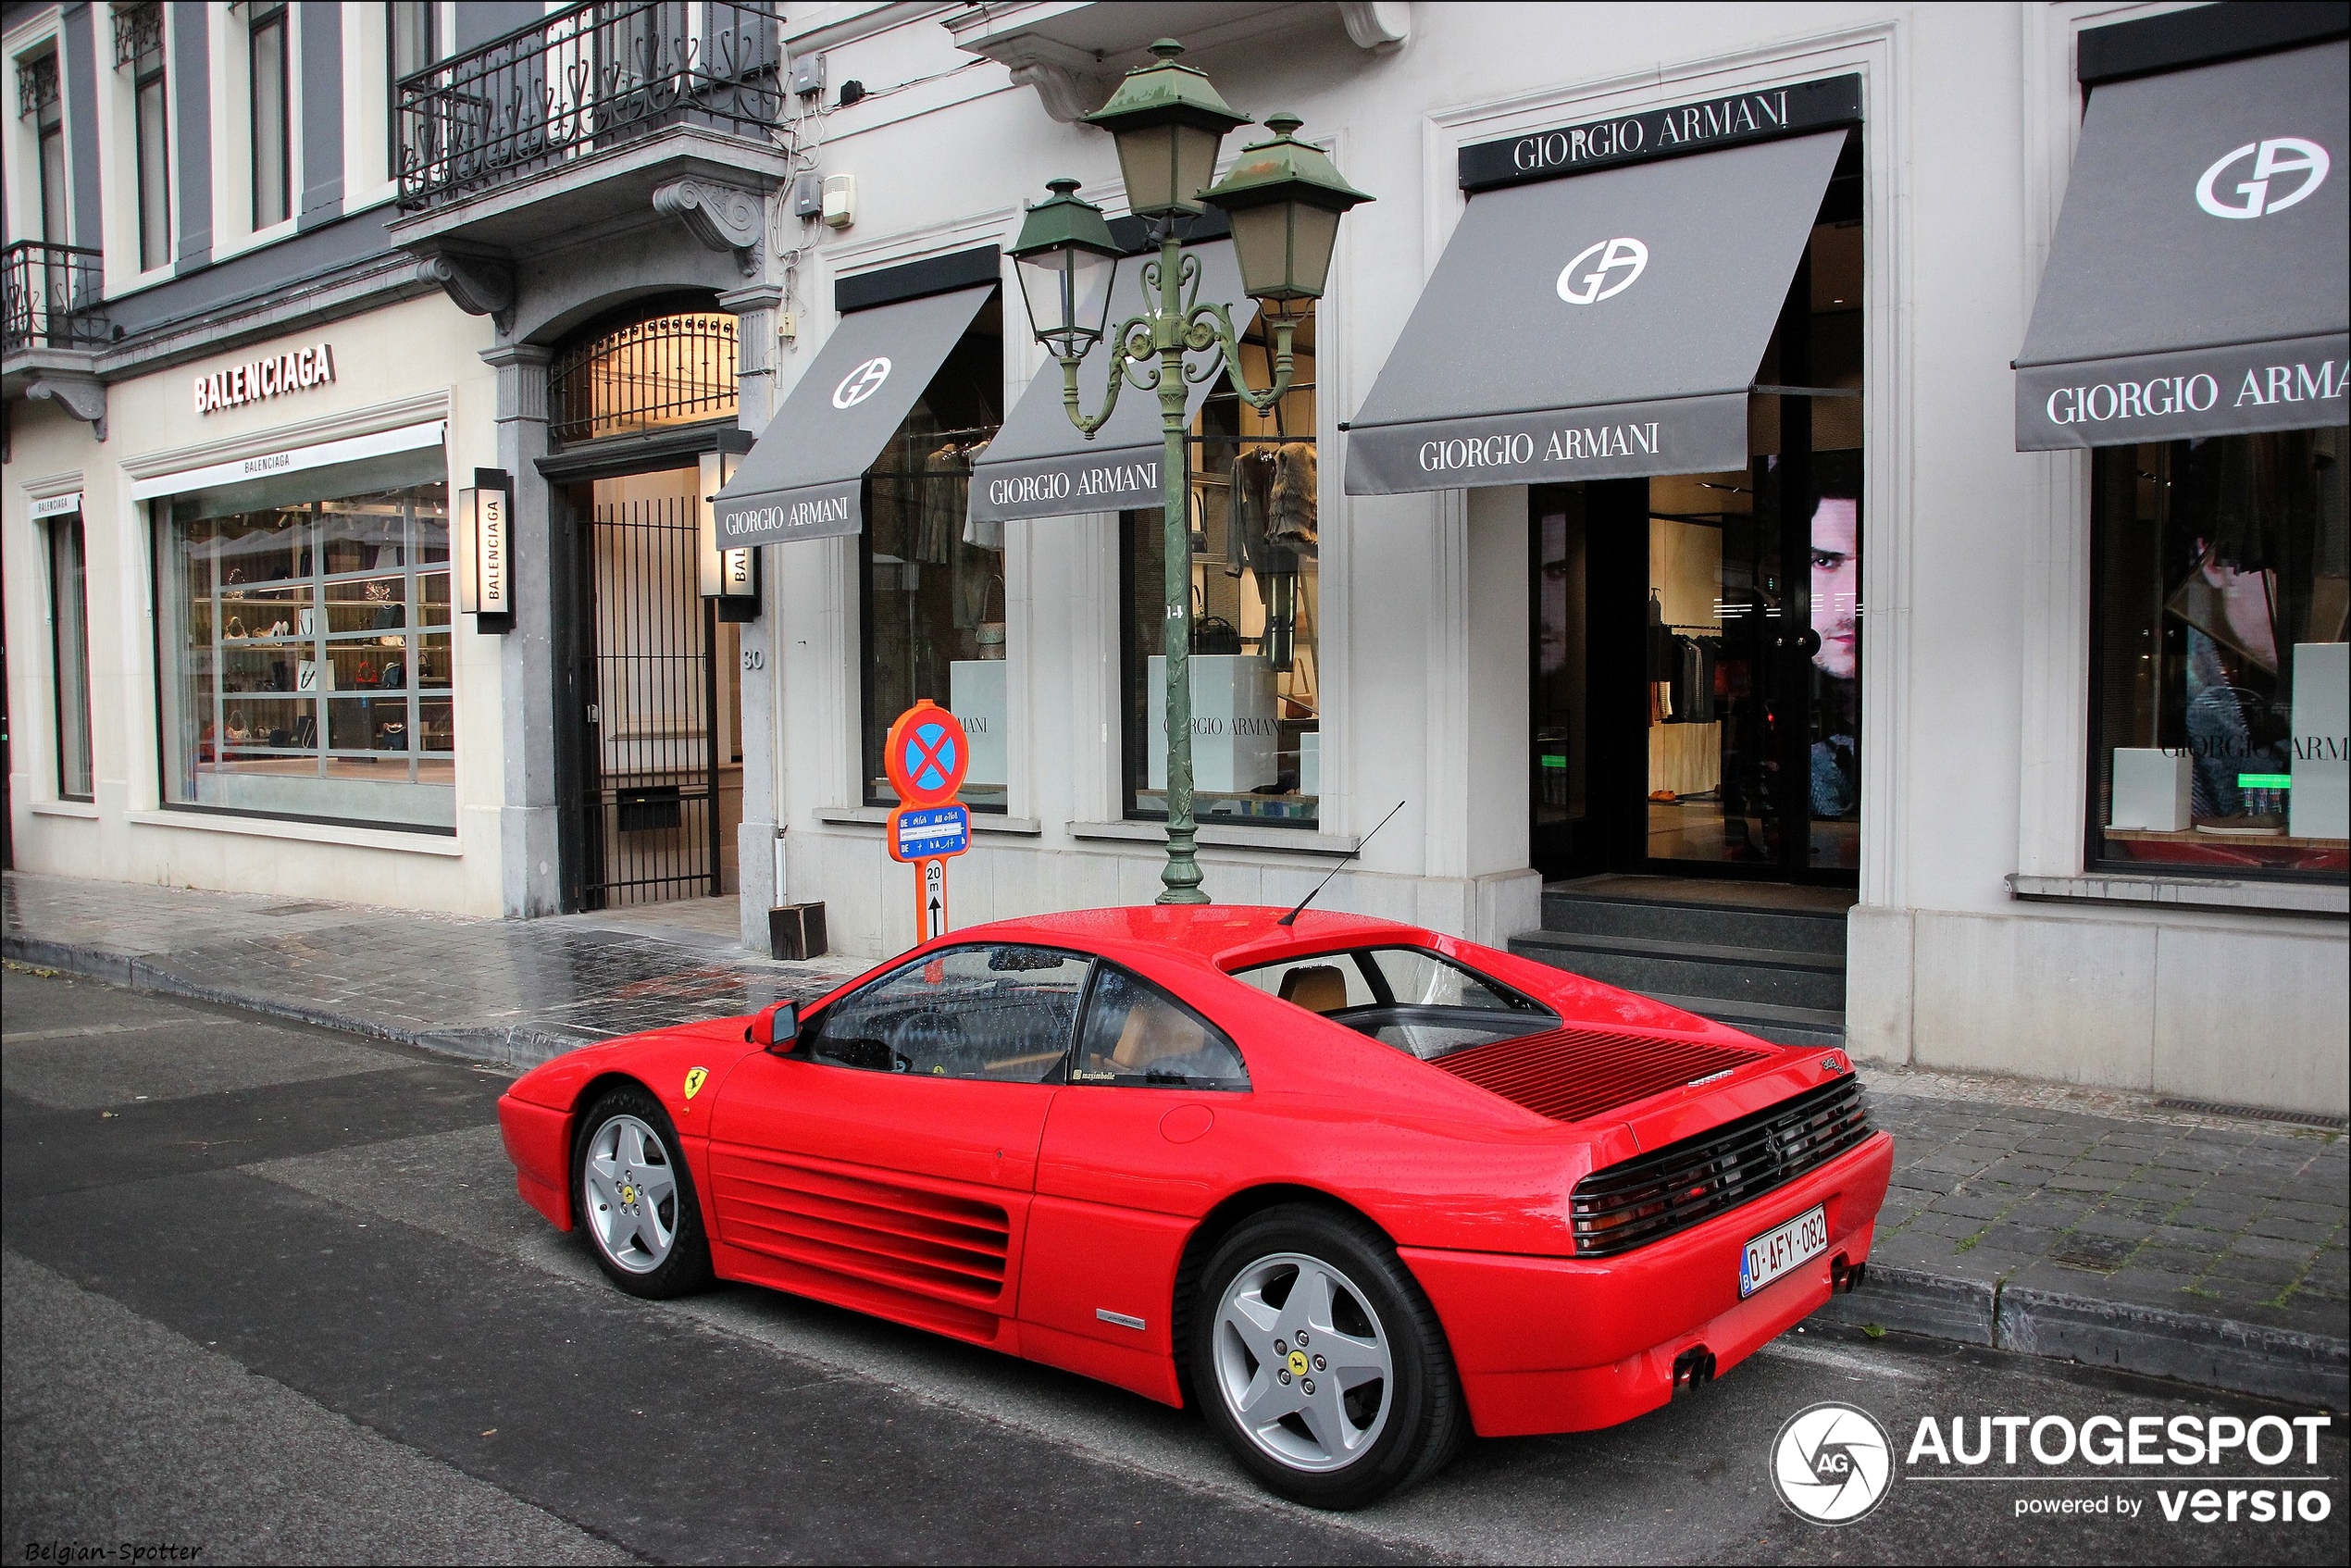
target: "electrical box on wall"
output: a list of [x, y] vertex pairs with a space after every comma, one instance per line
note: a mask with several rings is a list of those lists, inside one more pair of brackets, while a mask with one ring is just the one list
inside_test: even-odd
[[854, 222], [854, 178], [849, 174], [838, 174], [826, 177], [823, 183], [822, 215], [825, 222], [833, 229], [845, 229]]
[[797, 57], [791, 61], [790, 75], [791, 89], [795, 94], [804, 98], [822, 93], [825, 75], [825, 56], [818, 53]]
[[795, 216], [803, 219], [813, 219], [824, 215], [824, 178], [813, 172], [799, 176], [795, 180], [792, 193], [792, 209]]

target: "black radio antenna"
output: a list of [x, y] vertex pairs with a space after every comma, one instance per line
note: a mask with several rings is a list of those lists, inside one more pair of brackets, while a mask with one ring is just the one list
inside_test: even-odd
[[1361, 850], [1406, 803], [1400, 799], [1396, 805], [1344, 855], [1301, 901], [1278, 920], [1277, 924], [1287, 927], [1293, 925], [1296, 919], [1345, 865], [1358, 855]]

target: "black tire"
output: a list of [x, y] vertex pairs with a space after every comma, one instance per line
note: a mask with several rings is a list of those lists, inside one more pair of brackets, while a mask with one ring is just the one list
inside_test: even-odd
[[[1207, 1420], [1244, 1468], [1267, 1488], [1300, 1504], [1329, 1510], [1358, 1509], [1428, 1478], [1456, 1456], [1469, 1435], [1468, 1418], [1453, 1359], [1434, 1310], [1386, 1237], [1360, 1217], [1331, 1208], [1300, 1204], [1272, 1208], [1242, 1223], [1214, 1249], [1200, 1274], [1188, 1315], [1188, 1354], [1193, 1394]], [[1384, 1334], [1394, 1375], [1386, 1391], [1386, 1422], [1362, 1452], [1334, 1468], [1305, 1469], [1269, 1451], [1245, 1429], [1224, 1388], [1218, 1356], [1221, 1303], [1235, 1280], [1285, 1254], [1313, 1260], [1341, 1276], [1361, 1301], [1338, 1309], [1350, 1316], [1360, 1308]], [[1370, 1385], [1343, 1400], [1370, 1397]]]
[[[603, 1094], [580, 1119], [572, 1153], [571, 1176], [575, 1214], [588, 1251], [609, 1279], [623, 1291], [641, 1298], [660, 1300], [682, 1296], [706, 1288], [713, 1279], [711, 1258], [691, 1172], [672, 1123], [654, 1096], [639, 1085], [626, 1084]], [[600, 1203], [589, 1182], [589, 1158], [604, 1130], [619, 1118], [633, 1118], [653, 1133], [674, 1185], [667, 1214], [671, 1238], [666, 1254], [650, 1266], [628, 1266], [614, 1256], [604, 1240], [599, 1220]]]

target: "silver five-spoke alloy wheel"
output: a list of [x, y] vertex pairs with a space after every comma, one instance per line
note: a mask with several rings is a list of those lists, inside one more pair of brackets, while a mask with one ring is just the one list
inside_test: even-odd
[[660, 1267], [670, 1252], [677, 1233], [678, 1188], [669, 1153], [655, 1129], [634, 1115], [617, 1114], [598, 1127], [587, 1151], [584, 1169], [590, 1226], [600, 1249], [615, 1264], [633, 1274], [648, 1274]]
[[1395, 1384], [1389, 1338], [1368, 1298], [1345, 1273], [1314, 1257], [1284, 1251], [1260, 1258], [1236, 1274], [1219, 1301], [1213, 1338], [1216, 1384], [1238, 1427], [1261, 1451], [1290, 1469], [1316, 1473], [1338, 1470], [1359, 1458], [1377, 1440], [1389, 1417]]

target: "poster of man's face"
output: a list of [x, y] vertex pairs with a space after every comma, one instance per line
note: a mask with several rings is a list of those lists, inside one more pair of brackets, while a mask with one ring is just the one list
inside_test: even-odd
[[1822, 673], [1839, 680], [1853, 680], [1857, 672], [1857, 641], [1860, 599], [1858, 502], [1852, 498], [1830, 496], [1819, 501], [1812, 519], [1810, 547], [1811, 623], [1821, 641], [1812, 661]]

